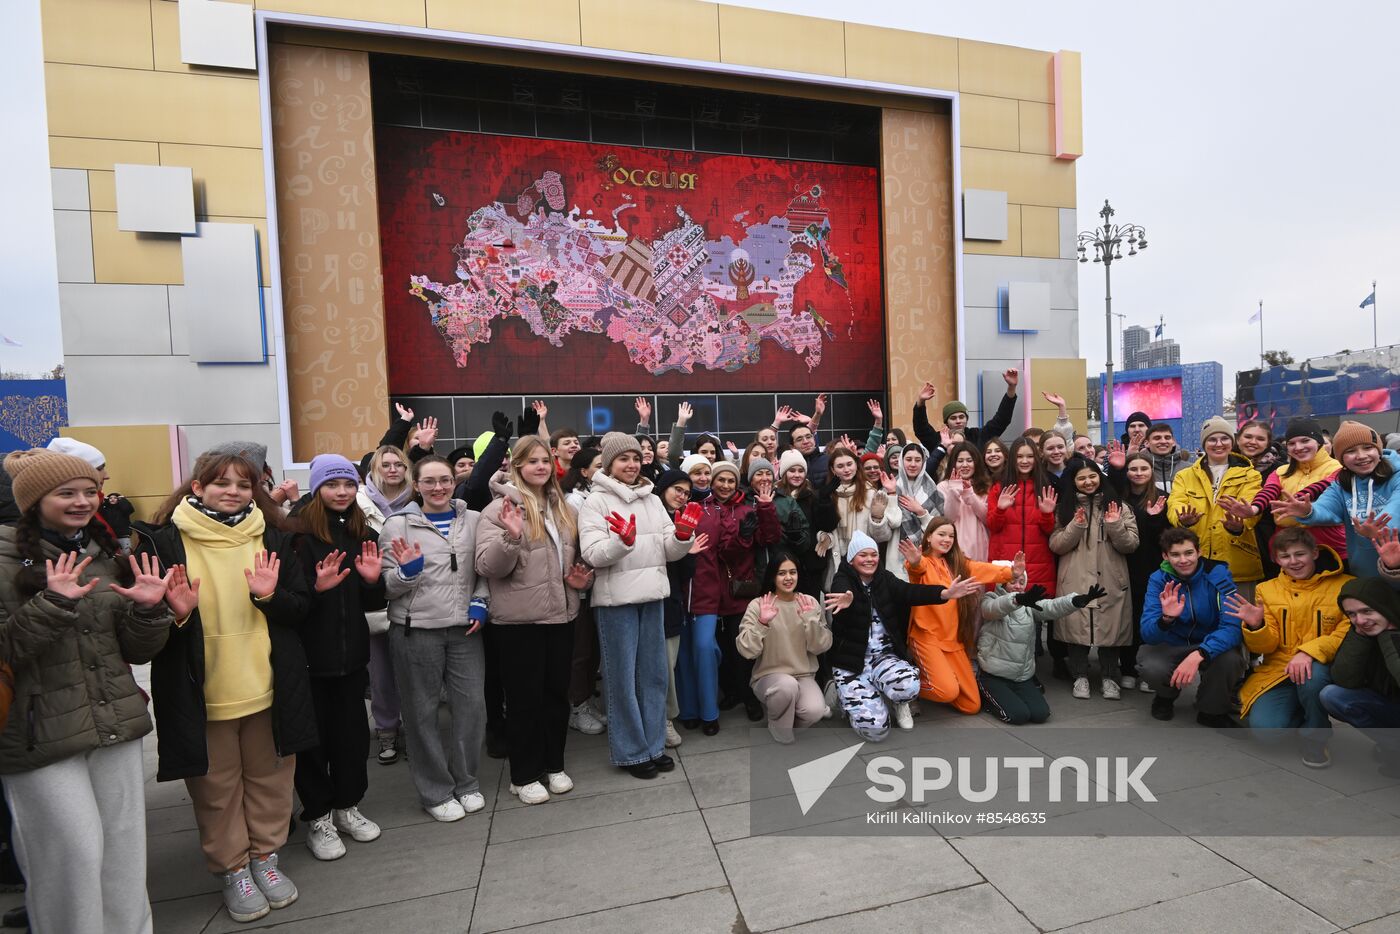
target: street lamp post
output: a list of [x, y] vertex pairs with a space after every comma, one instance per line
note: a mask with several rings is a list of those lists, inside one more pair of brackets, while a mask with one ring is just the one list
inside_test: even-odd
[[1115, 428], [1113, 393], [1113, 316], [1111, 300], [1111, 266], [1114, 261], [1122, 259], [1121, 245], [1126, 241], [1129, 247], [1129, 257], [1148, 247], [1145, 229], [1137, 224], [1113, 224], [1111, 220], [1115, 213], [1106, 199], [1103, 209], [1098, 213], [1103, 220], [1102, 225], [1095, 229], [1081, 232], [1078, 236], [1079, 263], [1089, 262], [1087, 251], [1091, 245], [1094, 250], [1093, 262], [1104, 264], [1105, 277], [1106, 364], [1105, 369], [1103, 422], [1105, 443], [1114, 436]]

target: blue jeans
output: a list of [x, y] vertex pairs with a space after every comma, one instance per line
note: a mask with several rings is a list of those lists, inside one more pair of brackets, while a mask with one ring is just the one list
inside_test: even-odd
[[626, 766], [649, 761], [661, 755], [665, 738], [666, 702], [668, 683], [663, 604], [659, 601], [619, 606], [594, 606], [608, 707], [608, 735], [611, 763]]
[[1331, 683], [1322, 690], [1320, 697], [1322, 705], [1332, 717], [1355, 726], [1376, 742], [1383, 755], [1390, 757], [1400, 757], [1400, 719], [1400, 699], [1389, 698], [1369, 689], [1344, 688]]
[[680, 648], [676, 669], [676, 684], [680, 718], [713, 721], [720, 717], [717, 699], [719, 669], [721, 654], [716, 638], [718, 619], [717, 614], [700, 614], [688, 617], [682, 629]]
[[1270, 741], [1282, 738], [1281, 731], [1301, 728], [1301, 735], [1304, 740], [1326, 742], [1331, 736], [1331, 722], [1320, 700], [1321, 691], [1330, 684], [1329, 666], [1313, 661], [1312, 675], [1303, 685], [1297, 685], [1287, 678], [1258, 697], [1251, 706], [1246, 720], [1256, 739]]

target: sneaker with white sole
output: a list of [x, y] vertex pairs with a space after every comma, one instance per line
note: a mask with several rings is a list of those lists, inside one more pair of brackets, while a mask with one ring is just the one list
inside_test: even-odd
[[1091, 691], [1089, 681], [1087, 677], [1079, 677], [1074, 680], [1072, 690], [1072, 697], [1080, 699], [1088, 699], [1091, 695]]
[[382, 765], [390, 765], [396, 763], [400, 757], [398, 730], [380, 730], [377, 735], [379, 742], [379, 751], [377, 755], [377, 761]]
[[569, 727], [586, 735], [596, 735], [605, 732], [605, 724], [595, 716], [589, 704], [585, 703], [572, 706], [569, 718]]
[[899, 702], [894, 705], [894, 719], [897, 726], [903, 730], [912, 730], [914, 726], [909, 702]]
[[838, 688], [834, 679], [831, 679], [824, 688], [823, 696], [826, 707], [824, 718], [831, 719], [842, 709], [840, 701]]
[[485, 800], [483, 795], [479, 792], [473, 792], [459, 796], [457, 799], [466, 814], [475, 813], [485, 808]]
[[606, 707], [601, 698], [597, 699], [591, 699], [586, 702], [593, 717], [606, 728], [608, 721], [608, 716], [606, 711]]
[[262, 918], [270, 912], [271, 908], [266, 898], [254, 882], [248, 867], [222, 874], [224, 903], [229, 915], [234, 921], [246, 923]]
[[1137, 686], [1140, 692], [1149, 694], [1154, 693], [1152, 688], [1145, 680], [1139, 679]]
[[570, 791], [574, 788], [574, 782], [567, 774], [562, 772], [547, 773], [548, 791], [553, 794], [564, 794]]
[[550, 793], [540, 782], [536, 781], [522, 786], [511, 784], [509, 788], [511, 794], [517, 796], [523, 804], [532, 805], [543, 804], [550, 800]]
[[1122, 690], [1131, 691], [1137, 688], [1138, 684], [1138, 680], [1135, 676], [1129, 675], [1124, 675], [1118, 680]]
[[683, 741], [682, 737], [675, 728], [672, 722], [668, 720], [665, 725], [665, 737], [664, 744], [666, 748], [675, 748], [681, 745]]
[[306, 843], [308, 848], [317, 860], [330, 861], [343, 857], [347, 852], [329, 813], [310, 822]]
[[374, 822], [365, 817], [356, 806], [344, 810], [336, 809], [332, 811], [332, 817], [335, 828], [341, 832], [348, 833], [356, 842], [369, 842], [377, 839], [381, 834], [381, 828]]
[[1121, 699], [1120, 683], [1108, 678], [1104, 678], [1102, 685], [1102, 695], [1104, 699], [1117, 700]]
[[466, 815], [464, 808], [456, 799], [451, 799], [438, 805], [423, 808], [426, 812], [436, 820], [442, 822], [452, 822], [463, 819]]
[[278, 854], [274, 853], [263, 859], [252, 858], [249, 867], [254, 883], [264, 896], [272, 909], [286, 908], [297, 900], [299, 893], [294, 883], [278, 869]]

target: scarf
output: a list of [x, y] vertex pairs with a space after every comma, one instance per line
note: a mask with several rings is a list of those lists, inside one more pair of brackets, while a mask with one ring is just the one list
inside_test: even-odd
[[[901, 468], [896, 479], [897, 494], [906, 496], [918, 503], [933, 517], [942, 516], [945, 504], [943, 494], [937, 489], [937, 485], [926, 471], [921, 471], [917, 478], [911, 480]], [[908, 510], [902, 510], [901, 537], [919, 544], [925, 521]]]
[[362, 488], [384, 517], [388, 517], [401, 510], [413, 498], [413, 484], [406, 481], [403, 490], [391, 500], [382, 492], [371, 477], [366, 477]]
[[84, 550], [88, 542], [88, 534], [86, 528], [80, 530], [72, 536], [63, 535], [62, 533], [45, 528], [41, 528], [40, 532], [42, 540], [53, 545], [62, 552], [80, 552]]
[[178, 504], [171, 518], [185, 545], [187, 571], [191, 580], [200, 579], [199, 610], [205, 665], [204, 692], [208, 721], [236, 720], [263, 711], [272, 705], [273, 689], [270, 634], [263, 612], [251, 601], [244, 571], [253, 567], [255, 554], [263, 548], [264, 518], [260, 510], [250, 509], [242, 520], [229, 524], [221, 514], [201, 510], [188, 500]]
[[193, 496], [187, 496], [185, 503], [203, 515], [226, 526], [234, 527], [248, 517], [255, 507], [255, 503], [251, 502], [242, 509], [234, 514], [223, 513], [206, 506], [197, 498]]

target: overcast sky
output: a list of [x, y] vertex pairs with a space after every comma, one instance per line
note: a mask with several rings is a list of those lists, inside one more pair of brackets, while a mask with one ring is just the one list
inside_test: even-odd
[[[730, 0], [743, 5], [1050, 50], [1075, 49], [1084, 54], [1085, 154], [1078, 162], [1079, 226], [1088, 227], [1107, 196], [1123, 220], [1145, 225], [1151, 249], [1114, 268], [1115, 309], [1131, 324], [1153, 325], [1164, 315], [1167, 334], [1183, 344], [1183, 361], [1220, 360], [1230, 395], [1235, 370], [1257, 364], [1260, 331], [1247, 320], [1263, 298], [1266, 347], [1306, 356], [1371, 346], [1371, 314], [1356, 307], [1379, 279], [1380, 344], [1400, 343], [1400, 185], [1394, 163], [1400, 142], [1395, 96], [1400, 90], [1400, 58], [1392, 49], [1400, 28], [1400, 4], [1378, 2], [1320, 5], [1295, 2], [1121, 4], [902, 0]], [[60, 357], [48, 194], [36, 1], [6, 3], [0, 30], [0, 76], [7, 90], [0, 112], [22, 143], [0, 149], [9, 223], [0, 228], [5, 272], [0, 331], [27, 344], [23, 351], [0, 347], [0, 366], [45, 369]], [[1104, 336], [1102, 267], [1090, 263], [1080, 268], [1081, 351], [1092, 374], [1102, 369]]]

